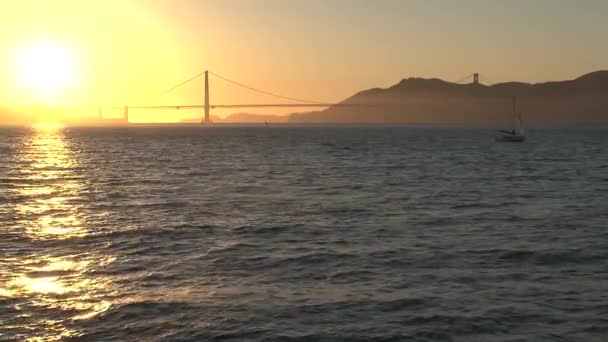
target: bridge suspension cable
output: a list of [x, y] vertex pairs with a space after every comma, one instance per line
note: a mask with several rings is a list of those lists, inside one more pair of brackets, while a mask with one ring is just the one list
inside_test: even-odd
[[263, 94], [283, 99], [312, 104], [319, 105], [327, 104], [328, 103], [322, 102], [309, 100], [290, 97], [266, 91], [246, 85], [236, 81], [227, 78], [211, 71], [208, 73], [225, 81], [246, 89]]
[[495, 82], [494, 82], [490, 79], [484, 75], [480, 74], [480, 79], [489, 85], [495, 84]]
[[204, 71], [201, 71], [201, 72], [186, 80], [168, 89], [153, 96], [153, 98], [156, 98], [166, 94], [174, 90], [191, 82], [202, 76], [204, 73]]
[[474, 74], [470, 74], [452, 83], [461, 84], [470, 79], [474, 76]]

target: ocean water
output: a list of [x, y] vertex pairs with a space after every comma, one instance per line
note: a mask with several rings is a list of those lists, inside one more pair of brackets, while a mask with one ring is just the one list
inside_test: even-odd
[[608, 127], [535, 128], [524, 144], [494, 143], [491, 129], [462, 127], [348, 126], [204, 127], [193, 126], [65, 127], [0, 127], [0, 341], [547, 341], [606, 341], [608, 337]]

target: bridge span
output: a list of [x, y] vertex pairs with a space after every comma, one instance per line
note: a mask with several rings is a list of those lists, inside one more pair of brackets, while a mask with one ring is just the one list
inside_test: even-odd
[[[214, 73], [206, 70], [185, 81], [158, 94], [154, 97], [159, 97], [195, 80], [204, 75], [204, 104], [178, 105], [161, 105], [111, 106], [99, 107], [99, 117], [102, 118], [104, 110], [123, 110], [123, 121], [129, 123], [129, 109], [146, 110], [158, 110], [201, 109], [205, 110], [200, 123], [207, 124], [211, 123], [210, 116], [211, 109], [222, 108], [267, 108], [310, 107], [308, 108], [321, 107], [340, 106], [344, 107], [369, 106], [365, 104], [355, 104], [329, 103], [313, 101], [289, 97], [265, 91], [236, 82]], [[260, 93], [287, 100], [295, 101], [301, 103], [276, 103], [254, 104], [211, 104], [210, 99], [209, 74], [241, 87]]]

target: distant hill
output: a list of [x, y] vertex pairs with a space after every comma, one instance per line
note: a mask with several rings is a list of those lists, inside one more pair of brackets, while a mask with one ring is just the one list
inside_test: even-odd
[[[211, 122], [219, 124], [252, 124], [275, 123], [287, 123], [288, 119], [288, 116], [270, 115], [263, 114], [241, 113], [235, 113], [223, 118], [217, 116], [211, 115]], [[181, 120], [182, 123], [200, 123], [202, 119], [198, 118], [187, 119]]]
[[608, 71], [596, 71], [572, 80], [532, 84], [517, 82], [500, 83], [489, 86], [481, 84], [456, 84], [437, 79], [408, 78], [387, 89], [375, 88], [360, 92], [341, 102], [345, 104], [367, 104], [371, 106], [351, 107], [330, 107], [322, 111], [308, 113], [292, 114], [288, 121], [294, 123], [462, 123], [503, 124], [511, 121], [512, 108], [511, 103], [513, 97], [517, 97], [519, 111], [523, 113], [525, 121], [531, 123], [587, 123], [608, 122]]
[[[187, 118], [180, 120], [180, 123], [189, 124], [201, 124], [202, 120], [202, 115], [201, 117], [191, 118]], [[210, 118], [211, 122], [220, 122], [221, 120], [221, 118], [217, 116], [213, 115], [210, 115]]]
[[242, 113], [235, 113], [231, 114], [224, 118], [219, 120], [219, 122], [224, 123], [278, 123], [287, 123], [288, 119], [288, 116], [270, 115], [264, 114]]

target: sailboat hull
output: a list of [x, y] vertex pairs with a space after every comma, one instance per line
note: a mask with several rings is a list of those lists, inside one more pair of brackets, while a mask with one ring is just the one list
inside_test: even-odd
[[498, 130], [502, 134], [494, 139], [498, 142], [525, 142], [525, 136], [524, 131], [522, 127], [523, 126], [523, 122], [521, 113], [517, 114], [516, 105], [517, 98], [513, 96], [513, 114], [516, 118], [518, 123], [518, 127], [513, 129], [509, 131], [505, 130]]
[[494, 139], [498, 142], [524, 142], [525, 140], [525, 136], [521, 135], [504, 135], [495, 138], [497, 139]]

